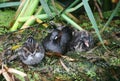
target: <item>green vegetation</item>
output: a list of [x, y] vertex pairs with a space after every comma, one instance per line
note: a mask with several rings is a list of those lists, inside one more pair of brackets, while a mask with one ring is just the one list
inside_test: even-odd
[[[120, 1], [116, 3], [113, 4], [114, 8], [109, 9], [105, 8], [106, 9], [101, 9], [106, 11], [100, 13], [104, 14], [103, 15], [103, 19], [102, 20], [97, 9], [93, 3], [91, 7], [91, 5], [90, 0], [80, 0], [82, 1], [76, 0], [65, 8], [62, 6], [57, 2], [53, 0], [23, 0], [17, 9], [13, 7], [8, 8], [4, 8], [8, 6], [4, 5], [0, 8], [0, 36], [1, 34], [0, 41], [0, 63], [2, 68], [1, 60], [2, 61], [4, 61], [8, 68], [10, 67], [21, 71], [22, 72], [26, 73], [29, 80], [32, 81], [41, 81], [39, 80], [46, 81], [119, 81], [120, 79], [120, 46], [120, 8]], [[16, 54], [16, 50], [18, 50], [19, 45], [21, 45], [28, 37], [32, 35], [36, 40], [40, 42], [48, 33], [48, 31], [51, 27], [51, 24], [49, 23], [51, 20], [58, 24], [71, 25], [71, 26], [80, 30], [86, 30], [90, 32], [94, 38], [95, 45], [94, 48], [87, 52], [80, 52], [82, 53], [74, 52], [70, 52], [66, 54], [67, 58], [61, 58], [62, 62], [66, 65], [64, 67], [60, 61], [60, 58], [53, 55], [54, 56], [48, 56], [46, 55], [42, 62], [39, 64], [35, 66], [28, 66], [23, 64], [18, 58], [10, 62], [6, 62], [8, 61]], [[80, 9], [82, 8], [83, 6], [85, 10], [79, 14], [74, 14], [79, 16], [75, 17], [73, 12], [75, 12]], [[22, 80], [20, 81], [25, 81], [25, 78], [22, 77], [18, 75], [14, 74], [16, 78]], [[3, 55], [5, 51], [9, 52], [8, 49], [10, 49], [11, 53], [11, 55]], [[102, 8], [102, 2], [101, 0], [97, 0], [99, 2], [97, 2]], [[5, 79], [1, 74], [0, 79], [4, 81]], [[70, 58], [74, 59], [74, 61], [71, 61]], [[106, 0], [105, 4], [110, 0]], [[2, 0], [2, 3], [6, 1]], [[109, 6], [109, 4], [106, 5]], [[96, 8], [96, 10], [93, 9]], [[96, 2], [91, 2], [94, 3]]]
[[6, 10], [0, 10], [0, 26], [4, 26], [9, 27], [10, 25], [11, 20], [14, 18], [15, 11], [8, 9], [4, 9]]

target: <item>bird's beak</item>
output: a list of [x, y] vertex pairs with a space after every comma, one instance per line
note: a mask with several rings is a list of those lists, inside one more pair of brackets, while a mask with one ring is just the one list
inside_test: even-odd
[[89, 45], [88, 41], [85, 41], [85, 44], [88, 48], [89, 46]]

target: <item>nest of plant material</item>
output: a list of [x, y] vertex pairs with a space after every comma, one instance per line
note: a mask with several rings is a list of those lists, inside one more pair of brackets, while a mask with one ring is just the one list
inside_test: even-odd
[[[1, 36], [2, 40], [1, 38], [2, 41], [0, 42], [3, 48], [1, 54], [1, 63], [3, 63], [8, 66], [6, 67], [1, 68], [1, 75], [2, 73], [4, 77], [7, 76], [8, 73], [10, 78], [12, 78], [13, 77], [12, 75], [14, 74], [14, 78], [21, 80], [26, 79], [20, 74], [21, 72], [23, 72], [27, 78], [28, 81], [32, 80], [55, 81], [65, 81], [82, 80], [91, 81], [96, 80], [98, 81], [103, 80], [107, 81], [106, 80], [112, 81], [110, 80], [120, 80], [119, 75], [120, 77], [119, 68], [119, 53], [120, 55], [119, 48], [119, 44], [117, 44], [118, 41], [119, 43], [119, 40], [111, 40], [109, 41], [107, 40], [103, 42], [108, 46], [108, 48], [112, 49], [112, 51], [113, 52], [106, 51], [99, 42], [97, 45], [96, 43], [94, 48], [86, 52], [68, 52], [67, 54], [61, 55], [54, 53], [49, 53], [47, 52], [44, 59], [38, 64], [34, 66], [29, 66], [22, 63], [19, 58], [16, 57], [16, 51], [27, 38], [29, 36], [34, 36], [38, 41], [42, 41], [42, 39], [46, 36], [48, 32], [45, 31], [44, 28], [42, 29], [38, 27], [39, 28], [31, 28], [24, 30], [19, 31], [14, 33], [7, 34], [3, 36]], [[114, 41], [117, 43], [114, 45], [109, 42]], [[109, 38], [113, 38], [113, 34], [110, 35]], [[103, 32], [107, 34], [106, 35], [110, 33]], [[14, 69], [17, 72], [13, 72]], [[6, 73], [5, 75], [4, 72], [4, 69]], [[11, 69], [8, 69], [12, 67], [12, 71]], [[7, 67], [9, 67], [9, 68], [6, 70]], [[116, 48], [117, 50], [113, 49]], [[19, 72], [17, 70], [21, 71]], [[3, 77], [0, 78], [3, 79]], [[107, 36], [106, 39], [108, 38]]]

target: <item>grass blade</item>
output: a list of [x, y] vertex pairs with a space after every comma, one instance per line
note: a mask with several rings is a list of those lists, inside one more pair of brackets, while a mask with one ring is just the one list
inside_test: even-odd
[[61, 17], [68, 22], [73, 26], [78, 29], [81, 30], [83, 30], [82, 27], [81, 27], [71, 19], [66, 15], [64, 14], [62, 14]]
[[34, 13], [36, 8], [38, 5], [39, 0], [33, 0], [35, 1], [31, 0], [26, 0], [26, 2], [18, 17], [16, 20], [16, 21], [13, 26], [10, 30], [11, 31], [15, 31], [20, 25], [21, 27], [21, 23], [19, 22], [18, 21], [19, 18], [22, 17], [30, 16]]
[[50, 9], [46, 1], [44, 0], [40, 0], [40, 2], [43, 8], [47, 15], [51, 18], [52, 16]]
[[[83, 2], [80, 3], [75, 6], [75, 7], [67, 9], [66, 12], [72, 12], [78, 9], [83, 6]], [[86, 0], [88, 1], [90, 0]]]
[[84, 5], [84, 7], [89, 18], [91, 22], [96, 33], [104, 48], [107, 49], [104, 44], [99, 31], [97, 25], [96, 21], [95, 20], [91, 9], [89, 5], [87, 0], [82, 0], [82, 1]]
[[[41, 20], [48, 19], [49, 19], [49, 16], [46, 14], [41, 14], [39, 15], [35, 15], [35, 17], [41, 19]], [[22, 17], [18, 18], [19, 23], [20, 22], [24, 22], [30, 18], [32, 16], [25, 16], [27, 17]], [[52, 13], [53, 16], [55, 16], [55, 13]]]
[[19, 6], [20, 4], [20, 2], [8, 2], [6, 3], [2, 3], [0, 4], [0, 8], [10, 7], [15, 6]]
[[105, 31], [104, 30], [109, 24], [113, 18], [116, 14], [119, 9], [120, 5], [120, 0], [119, 1], [116, 7], [108, 20], [104, 26], [101, 32]]
[[26, 2], [25, 0], [22, 0], [17, 10], [15, 15], [14, 20], [16, 20], [24, 6]]

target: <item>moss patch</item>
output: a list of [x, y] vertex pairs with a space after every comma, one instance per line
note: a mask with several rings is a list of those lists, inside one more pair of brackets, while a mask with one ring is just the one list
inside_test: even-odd
[[15, 12], [15, 11], [7, 9], [3, 10], [0, 10], [0, 26], [6, 26], [6, 27], [10, 26], [10, 22], [11, 22], [14, 16]]

